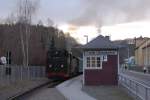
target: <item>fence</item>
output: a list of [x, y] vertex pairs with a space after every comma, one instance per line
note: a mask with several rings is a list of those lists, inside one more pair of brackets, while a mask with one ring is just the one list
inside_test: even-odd
[[[134, 65], [135, 66], [131, 65], [133, 66], [128, 66], [128, 69], [131, 70], [139, 72], [143, 72], [143, 70], [144, 66], [140, 66]], [[150, 75], [150, 66], [147, 66], [147, 73], [149, 73]]]
[[40, 78], [45, 77], [45, 67], [43, 66], [31, 66], [27, 67], [19, 66], [7, 66], [1, 65], [0, 68], [0, 84], [4, 84], [12, 82], [20, 81], [25, 80], [31, 80]]
[[136, 81], [136, 80], [131, 79], [131, 78], [124, 75], [119, 74], [119, 83], [126, 88], [133, 94], [134, 94], [136, 99], [138, 99], [138, 98], [142, 100], [150, 100], [150, 87], [147, 86], [141, 83]]

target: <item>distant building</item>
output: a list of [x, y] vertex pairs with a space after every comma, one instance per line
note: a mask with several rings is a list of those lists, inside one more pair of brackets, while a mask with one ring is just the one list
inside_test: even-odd
[[135, 38], [135, 43], [137, 48], [138, 47], [142, 44], [148, 39], [150, 39], [148, 37], [144, 37], [140, 36], [141, 37]]
[[120, 64], [121, 64], [125, 63], [125, 59], [129, 59], [131, 57], [135, 56], [135, 39], [127, 39], [123, 40], [119, 40], [113, 41], [113, 43], [119, 46], [119, 53], [120, 57], [119, 55], [120, 59], [119, 57]]
[[135, 56], [135, 63], [139, 66], [141, 66], [150, 65], [150, 39], [149, 38], [145, 38], [139, 37], [141, 38], [137, 38], [136, 41]]
[[114, 44], [109, 39], [109, 37], [105, 37], [100, 35], [101, 36], [99, 36], [90, 42], [83, 46], [82, 45], [83, 53], [83, 84], [86, 85], [117, 85], [118, 83], [118, 73], [119, 61], [118, 46]]

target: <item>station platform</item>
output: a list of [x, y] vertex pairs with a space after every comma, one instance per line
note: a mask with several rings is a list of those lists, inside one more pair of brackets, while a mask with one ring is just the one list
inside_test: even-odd
[[79, 76], [66, 81], [61, 84], [57, 86], [56, 87], [57, 90], [63, 95], [64, 95], [67, 100], [133, 100], [132, 96], [131, 98], [124, 90], [117, 86], [84, 86], [82, 83], [82, 78], [83, 76], [81, 75]]

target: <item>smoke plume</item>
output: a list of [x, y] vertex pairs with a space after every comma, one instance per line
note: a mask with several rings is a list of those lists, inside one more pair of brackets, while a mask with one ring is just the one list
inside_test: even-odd
[[81, 4], [83, 12], [82, 14], [79, 14], [79, 16], [69, 21], [70, 24], [78, 26], [90, 25], [94, 25], [99, 27], [105, 25], [109, 25], [122, 23], [136, 21], [148, 19], [149, 16], [150, 18], [150, 0], [81, 0]]

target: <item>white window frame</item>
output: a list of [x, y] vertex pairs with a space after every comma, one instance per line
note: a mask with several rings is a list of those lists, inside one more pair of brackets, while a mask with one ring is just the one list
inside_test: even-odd
[[[85, 58], [85, 69], [102, 69], [103, 67], [103, 62], [104, 62], [108, 61], [107, 56], [108, 55], [99, 55], [95, 56], [94, 54], [94, 56], [90, 55], [91, 56], [84, 56]], [[92, 62], [91, 58], [94, 57], [95, 59], [95, 64], [96, 66], [94, 67], [92, 66]], [[90, 67], [87, 67], [87, 58], [90, 57]], [[97, 66], [97, 62], [97, 57], [100, 57], [100, 67]], [[105, 56], [105, 60], [104, 58]]]
[[108, 60], [107, 55], [101, 55], [103, 56], [102, 59], [103, 57], [102, 61], [107, 62]]

